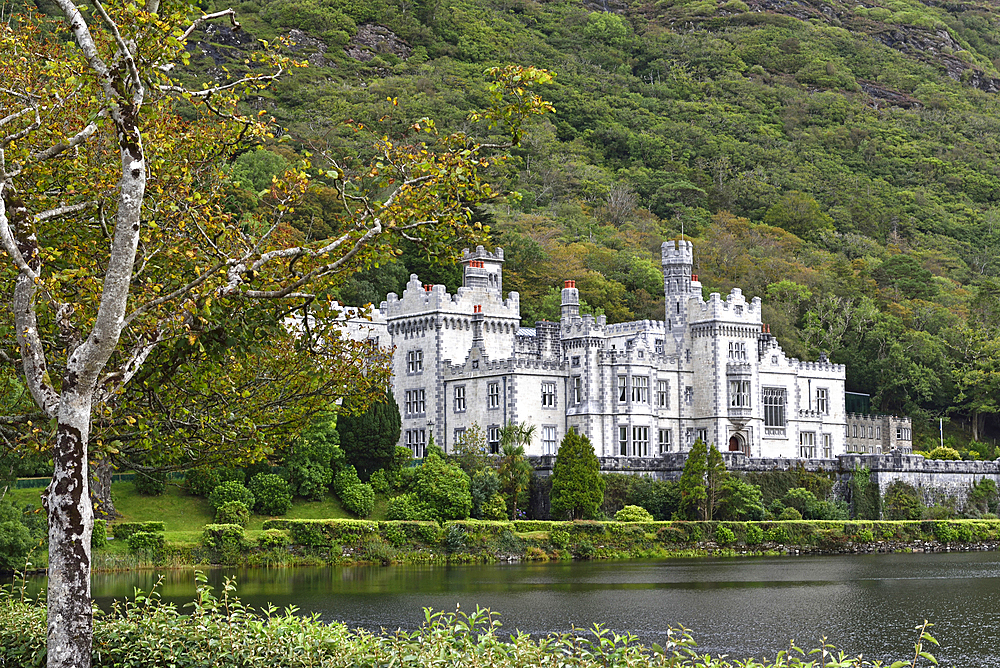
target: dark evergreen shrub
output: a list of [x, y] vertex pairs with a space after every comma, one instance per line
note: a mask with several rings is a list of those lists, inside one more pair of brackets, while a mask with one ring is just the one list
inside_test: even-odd
[[184, 488], [187, 493], [194, 496], [206, 497], [222, 482], [218, 470], [207, 468], [196, 468], [186, 471], [184, 481]]
[[147, 496], [159, 496], [165, 491], [166, 481], [166, 473], [162, 471], [152, 471], [148, 472], [136, 471], [133, 484], [137, 493]]

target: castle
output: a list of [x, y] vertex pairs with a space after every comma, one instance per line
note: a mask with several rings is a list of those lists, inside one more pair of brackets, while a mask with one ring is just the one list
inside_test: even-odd
[[599, 457], [656, 458], [664, 454], [688, 451], [698, 437], [724, 451], [739, 451], [750, 457], [829, 459], [851, 452], [866, 453], [910, 452], [910, 419], [847, 413], [845, 405], [845, 367], [822, 357], [816, 363], [787, 357], [761, 320], [761, 298], [748, 299], [736, 288], [723, 300], [717, 292], [704, 299], [700, 282], [692, 275], [693, 249], [690, 240], [666, 241], [661, 250], [665, 297], [665, 320], [607, 324], [604, 316], [581, 315], [579, 294], [572, 279], [564, 283], [559, 322], [537, 322], [534, 328], [521, 327], [519, 294], [502, 295], [503, 249], [463, 251], [464, 285], [452, 296], [443, 285], [424, 285], [412, 274], [401, 297], [391, 292], [373, 316], [373, 325], [384, 328], [393, 345], [394, 393], [402, 414], [401, 444], [423, 457], [430, 436], [449, 453], [473, 424], [482, 427], [491, 451], [498, 452], [501, 426], [512, 422], [536, 426], [527, 455], [554, 455], [565, 433], [572, 428], [589, 437]]

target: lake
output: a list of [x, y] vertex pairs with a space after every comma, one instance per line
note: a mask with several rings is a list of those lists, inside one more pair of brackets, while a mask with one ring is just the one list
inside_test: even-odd
[[[236, 578], [242, 600], [253, 605], [297, 606], [304, 613], [316, 612], [323, 619], [371, 629], [417, 628], [423, 617], [422, 608], [475, 610], [476, 604], [500, 612], [504, 630], [546, 634], [600, 623], [616, 632], [632, 632], [646, 643], [661, 641], [668, 626], [682, 625], [691, 630], [702, 652], [740, 657], [772, 657], [792, 639], [804, 649], [816, 646], [822, 636], [849, 653], [886, 660], [912, 656], [915, 628], [926, 618], [935, 624], [931, 632], [942, 644], [935, 652], [942, 664], [987, 665], [1000, 659], [1000, 554], [993, 552], [786, 557], [676, 559], [648, 561], [534, 563], [502, 565], [341, 567], [270, 569], [212, 569], [209, 581], [218, 588], [226, 576]], [[131, 596], [134, 586], [149, 590], [157, 573], [94, 574], [93, 595], [105, 608], [113, 598]], [[190, 601], [194, 590], [193, 570], [179, 570], [163, 573], [162, 598], [179, 603]]]

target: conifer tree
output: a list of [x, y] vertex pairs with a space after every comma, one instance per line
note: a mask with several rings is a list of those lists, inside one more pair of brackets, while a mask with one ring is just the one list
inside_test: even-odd
[[340, 444], [348, 463], [354, 466], [362, 480], [367, 480], [374, 471], [385, 468], [392, 468], [394, 462], [395, 448], [401, 432], [401, 420], [399, 408], [391, 392], [386, 392], [381, 401], [372, 404], [367, 411], [356, 415], [345, 414], [338, 417], [337, 431], [340, 436]]
[[552, 519], [580, 519], [593, 516], [603, 502], [605, 482], [600, 475], [600, 464], [588, 437], [571, 430], [563, 438], [558, 451], [552, 474], [552, 485], [550, 495]]
[[716, 506], [724, 492], [723, 482], [729, 477], [722, 455], [714, 445], [708, 446], [702, 439], [697, 439], [688, 455], [679, 483], [681, 494], [681, 499], [678, 515], [679, 519], [710, 521], [713, 517]]

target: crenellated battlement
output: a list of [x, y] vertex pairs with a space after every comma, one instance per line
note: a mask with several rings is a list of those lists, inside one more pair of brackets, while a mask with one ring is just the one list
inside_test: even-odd
[[739, 288], [733, 288], [724, 301], [718, 292], [711, 293], [708, 300], [702, 300], [698, 295], [694, 297], [695, 306], [691, 310], [690, 319], [691, 323], [719, 320], [735, 323], [761, 325], [761, 301], [758, 296], [748, 301]]
[[[566, 371], [566, 365], [559, 361], [521, 358], [508, 358], [506, 359], [485, 361], [478, 366], [477, 370], [480, 375], [501, 375], [516, 371], [528, 371], [533, 370], [550, 372], [561, 375]], [[465, 362], [456, 364], [446, 359], [442, 372], [445, 380], [459, 379], [469, 377]]]
[[693, 246], [692, 242], [685, 240], [670, 240], [662, 243], [661, 248], [661, 261], [663, 266], [672, 265], [693, 265]]
[[663, 321], [641, 320], [621, 323], [617, 323], [605, 326], [605, 333], [609, 336], [645, 332], [660, 334], [665, 333], [665, 325]]
[[416, 275], [412, 273], [401, 297], [394, 293], [388, 293], [386, 301], [382, 302], [379, 311], [389, 320], [414, 316], [425, 316], [435, 312], [472, 316], [475, 306], [482, 306], [482, 312], [486, 317], [520, 320], [519, 293], [510, 292], [506, 300], [502, 299], [498, 291], [480, 287], [461, 287], [455, 295], [447, 292], [446, 286], [440, 284], [434, 285], [422, 284]]

